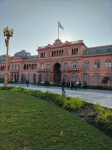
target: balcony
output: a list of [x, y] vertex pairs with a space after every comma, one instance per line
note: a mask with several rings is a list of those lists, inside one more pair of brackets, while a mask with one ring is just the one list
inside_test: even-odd
[[72, 68], [62, 68], [61, 71], [64, 72], [76, 72], [81, 71], [81, 68], [78, 67], [74, 68], [70, 67]]
[[20, 71], [20, 69], [14, 70], [10, 69], [10, 71], [9, 69], [10, 73], [19, 73]]

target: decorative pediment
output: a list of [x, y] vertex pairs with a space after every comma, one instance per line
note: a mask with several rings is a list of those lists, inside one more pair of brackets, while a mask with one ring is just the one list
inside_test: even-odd
[[56, 42], [52, 44], [55, 46], [59, 46], [63, 44], [61, 41], [61, 40], [58, 39], [54, 41]]

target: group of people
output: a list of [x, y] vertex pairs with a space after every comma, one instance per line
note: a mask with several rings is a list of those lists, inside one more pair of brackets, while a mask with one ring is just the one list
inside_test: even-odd
[[73, 91], [73, 89], [77, 90], [83, 88], [83, 89], [87, 89], [87, 82], [85, 80], [83, 84], [82, 85], [80, 80], [79, 82], [77, 81], [73, 82], [72, 80], [71, 82], [70, 87]]
[[[77, 81], [73, 82], [72, 80], [69, 84], [69, 86], [73, 91], [73, 89], [77, 90], [83, 88], [83, 89], [87, 89], [87, 82], [85, 81], [83, 82], [83, 86], [79, 80], [79, 82]], [[66, 82], [64, 78], [61, 83], [62, 89], [62, 94], [65, 94], [66, 93], [64, 87], [65, 89]]]
[[[73, 82], [72, 80], [70, 83], [70, 87], [73, 91], [73, 89], [78, 90], [80, 88], [81, 88], [82, 85], [80, 81], [79, 82], [77, 81]], [[61, 83], [62, 89], [62, 94], [63, 94], [67, 93], [65, 91], [66, 79], [65, 81], [64, 77]], [[83, 89], [87, 89], [87, 83], [85, 80], [83, 84]], [[45, 81], [45, 85], [48, 86], [49, 86], [49, 82], [47, 81]], [[28, 88], [29, 82], [29, 81], [27, 78], [26, 83]], [[38, 84], [39, 84], [39, 83], [38, 82]]]

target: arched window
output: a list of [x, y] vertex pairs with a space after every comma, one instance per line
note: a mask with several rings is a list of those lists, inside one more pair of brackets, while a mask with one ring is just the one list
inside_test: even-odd
[[110, 60], [105, 62], [105, 67], [107, 68], [111, 68], [112, 66], [112, 62]]
[[14, 65], [12, 65], [12, 70], [14, 70]]
[[76, 61], [73, 61], [72, 66], [72, 68], [76, 68]]
[[96, 68], [100, 68], [100, 61], [95, 61], [94, 66]]
[[23, 70], [26, 70], [26, 65], [24, 65]]
[[66, 69], [68, 68], [68, 64], [66, 62], [64, 65], [65, 70]]
[[84, 74], [84, 79], [83, 80], [87, 82], [89, 81], [89, 74], [87, 73]]
[[100, 74], [99, 73], [95, 73], [94, 76], [94, 81], [95, 83], [99, 83], [100, 81]]
[[112, 62], [110, 60], [109, 62], [109, 68], [111, 68], [112, 66]]
[[77, 81], [77, 75], [75, 74], [73, 74], [72, 81]]
[[44, 69], [44, 65], [43, 62], [40, 66], [41, 69]]
[[86, 69], [90, 67], [90, 66], [89, 62], [85, 62], [84, 65], [84, 69]]
[[18, 63], [18, 71], [20, 69], [20, 65]]
[[40, 82], [44, 82], [44, 74], [40, 74], [39, 76], [39, 80]]

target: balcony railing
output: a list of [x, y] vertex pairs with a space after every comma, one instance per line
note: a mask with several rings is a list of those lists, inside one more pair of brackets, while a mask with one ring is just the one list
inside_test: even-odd
[[17, 73], [20, 72], [20, 69], [14, 70], [10, 69], [11, 74], [13, 71], [14, 73], [17, 72]]

